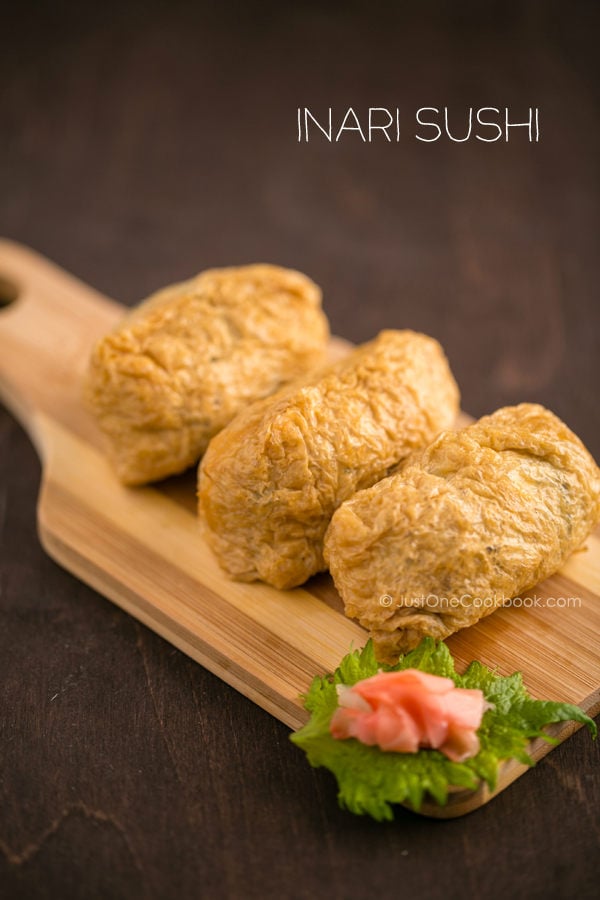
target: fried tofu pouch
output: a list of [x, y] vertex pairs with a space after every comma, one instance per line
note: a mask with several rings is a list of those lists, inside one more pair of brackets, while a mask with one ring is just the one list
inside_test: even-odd
[[165, 288], [142, 303], [111, 333], [98, 342], [92, 353], [85, 389], [87, 403], [107, 438], [109, 456], [122, 483], [138, 485], [178, 473], [197, 462], [213, 436], [252, 401], [265, 396], [322, 362], [329, 335], [328, 322], [321, 308], [321, 292], [317, 285], [297, 271], [262, 264], [209, 270], [188, 281]]
[[297, 586], [325, 567], [322, 553], [324, 533], [336, 508], [356, 491], [375, 483], [412, 451], [427, 444], [441, 429], [451, 426], [458, 411], [459, 393], [442, 349], [435, 339], [413, 332], [388, 330], [323, 371], [248, 408], [212, 441], [199, 469], [199, 507], [207, 538], [223, 569], [233, 578], [246, 581], [260, 579], [282, 589]]
[[458, 630], [471, 625], [558, 570], [572, 552], [581, 545], [600, 518], [600, 471], [582, 443], [555, 415], [539, 405], [524, 404], [499, 410], [459, 432], [441, 434], [428, 448], [410, 457], [398, 472], [350, 498], [334, 514], [325, 539], [325, 557], [349, 617], [355, 618], [371, 632], [377, 657], [381, 662], [392, 662], [427, 635], [441, 640]]

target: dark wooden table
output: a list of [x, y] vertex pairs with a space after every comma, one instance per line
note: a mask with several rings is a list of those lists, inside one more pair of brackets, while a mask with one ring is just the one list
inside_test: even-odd
[[[541, 401], [561, 415], [600, 457], [598, 255], [599, 147], [596, 3], [491, 4], [484, 19], [477, 3], [416, 4], [412, 14], [358, 4], [248, 5], [219, 11], [219, 4], [103, 4], [13, 4], [2, 12], [0, 67], [0, 233], [33, 246], [113, 297], [131, 303], [153, 289], [208, 266], [264, 260], [301, 268], [322, 284], [333, 331], [359, 342], [386, 326], [410, 327], [434, 334], [445, 346], [463, 392], [463, 407], [476, 415], [525, 399]], [[338, 811], [331, 777], [310, 769], [279, 723], [62, 570], [44, 555], [36, 537], [35, 508], [40, 472], [35, 452], [14, 419], [0, 410], [0, 893], [3, 898], [106, 898], [521, 897], [592, 897], [596, 884], [599, 817], [598, 747], [581, 731], [483, 810], [461, 820], [434, 823], [399, 809], [394, 825], [379, 825]], [[508, 107], [517, 115], [539, 106], [541, 141], [530, 144], [522, 129], [503, 142], [418, 143], [412, 122], [417, 107], [449, 105], [458, 129], [469, 106]], [[296, 141], [296, 107], [315, 111], [399, 107], [403, 125], [400, 142]]]

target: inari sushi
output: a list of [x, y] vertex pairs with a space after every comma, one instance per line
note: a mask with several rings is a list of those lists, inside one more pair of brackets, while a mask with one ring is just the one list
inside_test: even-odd
[[458, 411], [459, 393], [445, 356], [437, 340], [411, 331], [388, 330], [335, 364], [247, 408], [211, 442], [199, 470], [199, 505], [208, 541], [224, 570], [235, 579], [250, 581], [260, 579], [282, 589], [299, 585], [324, 568], [323, 538], [335, 509], [345, 500], [384, 477], [411, 452], [424, 446], [441, 430], [452, 426]]
[[87, 376], [86, 400], [106, 437], [107, 451], [119, 478], [128, 485], [144, 484], [180, 472], [197, 463], [212, 437], [252, 401], [268, 395], [322, 362], [329, 336], [328, 322], [321, 308], [321, 291], [309, 278], [295, 271], [262, 264], [209, 270], [184, 283], [173, 285], [148, 298], [94, 347]]
[[538, 404], [523, 404], [496, 411], [461, 431], [442, 434], [424, 450], [410, 457], [398, 472], [350, 498], [334, 514], [325, 539], [325, 557], [348, 614], [370, 630], [378, 660], [395, 663], [399, 655], [416, 646], [424, 635], [440, 639], [472, 624], [557, 571], [571, 553], [581, 545], [600, 518], [600, 471], [581, 441], [556, 416]]

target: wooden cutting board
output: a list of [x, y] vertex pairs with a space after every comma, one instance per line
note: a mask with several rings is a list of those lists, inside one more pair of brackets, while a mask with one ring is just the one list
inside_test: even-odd
[[[38, 529], [43, 546], [56, 561], [289, 726], [297, 728], [307, 720], [299, 698], [315, 675], [333, 670], [351, 646], [362, 647], [368, 635], [360, 626], [344, 617], [341, 602], [328, 576], [313, 578], [305, 587], [283, 593], [262, 584], [238, 584], [224, 577], [201, 538], [195, 512], [194, 472], [151, 488], [129, 489], [119, 485], [103, 457], [99, 433], [81, 403], [81, 380], [93, 342], [111, 328], [123, 313], [123, 308], [28, 249], [10, 242], [0, 242], [0, 397], [28, 430], [42, 459], [43, 473], [38, 508]], [[562, 571], [530, 592], [529, 605], [501, 610], [447, 641], [460, 670], [475, 658], [505, 674], [520, 670], [534, 696], [577, 703], [593, 716], [600, 710], [600, 533], [593, 534], [584, 551], [574, 554]], [[487, 802], [491, 795], [483, 785], [478, 791], [457, 791], [444, 809], [431, 802], [421, 812], [442, 817], [461, 815]], [[525, 771], [525, 767], [510, 761], [503, 768], [496, 794]], [[576, 729], [570, 722], [554, 726], [553, 733], [562, 741]], [[534, 741], [530, 751], [537, 760], [552, 748], [544, 741]], [[332, 342], [332, 354], [343, 352], [343, 341]]]

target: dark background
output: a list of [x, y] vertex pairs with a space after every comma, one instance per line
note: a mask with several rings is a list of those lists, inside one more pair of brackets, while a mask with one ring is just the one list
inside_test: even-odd
[[[462, 389], [463, 407], [475, 416], [526, 398], [551, 406], [600, 457], [598, 253], [598, 20], [596, 3], [228, 4], [119, 3], [10, 5], [1, 11], [0, 92], [0, 234], [32, 246], [114, 298], [130, 304], [159, 286], [213, 265], [265, 261], [298, 267], [321, 284], [333, 331], [357, 342], [385, 327], [412, 327], [435, 335], [443, 343]], [[329, 775], [312, 771], [288, 740], [286, 728], [57, 567], [41, 551], [34, 528], [40, 465], [29, 442], [12, 418], [0, 409], [0, 892], [6, 898], [307, 897], [592, 897], [595, 893], [600, 804], [597, 747], [581, 731], [487, 807], [461, 820], [434, 823], [399, 809], [395, 824], [382, 826], [340, 812]], [[530, 145], [522, 128], [498, 144], [414, 141], [415, 109], [448, 105], [460, 131], [468, 106], [509, 106], [517, 119], [540, 106], [541, 142]], [[363, 116], [369, 106], [401, 107], [401, 143], [296, 143], [296, 107], [343, 111], [350, 105]]]

